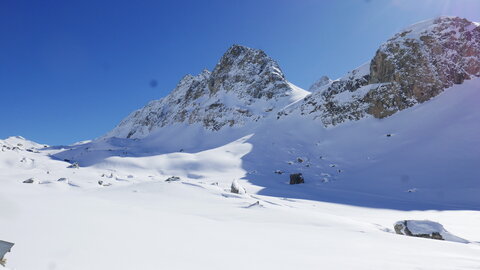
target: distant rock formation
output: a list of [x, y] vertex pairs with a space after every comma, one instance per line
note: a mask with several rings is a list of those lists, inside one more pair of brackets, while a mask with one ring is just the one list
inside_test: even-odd
[[310, 86], [308, 90], [311, 92], [315, 92], [320, 90], [323, 88], [324, 88], [332, 82], [334, 81], [327, 76], [323, 76], [315, 82]]
[[355, 121], [371, 115], [376, 118], [387, 117], [399, 111], [429, 100], [454, 84], [461, 84], [465, 80], [480, 76], [480, 28], [478, 24], [458, 17], [441, 17], [416, 24], [396, 34], [379, 48], [371, 61], [351, 71], [343, 77], [333, 81], [325, 76], [321, 78], [310, 87], [311, 93], [299, 88], [287, 81], [278, 64], [262, 51], [238, 45], [231, 46], [216, 65], [212, 72], [205, 70], [197, 76], [188, 75], [184, 77], [170, 94], [162, 99], [153, 101], [130, 115], [104, 137], [141, 138], [162, 127], [173, 125], [179, 123], [200, 125], [206, 129], [216, 131], [226, 127], [242, 127], [250, 123], [260, 122], [270, 116], [280, 119], [292, 114], [320, 120], [324, 126], [332, 126], [348, 121]]
[[238, 45], [234, 45], [227, 50], [212, 72], [205, 70], [197, 76], [186, 75], [169, 95], [162, 99], [151, 102], [141, 109], [134, 112], [120, 123], [107, 137], [141, 138], [158, 128], [177, 123], [200, 124], [209, 130], [219, 130], [226, 126], [242, 126], [249, 122], [257, 121], [269, 115], [275, 115], [278, 109], [289, 104], [294, 99], [301, 99], [310, 93], [298, 88], [288, 82], [277, 63], [262, 51]]
[[325, 126], [335, 125], [350, 120], [357, 120], [369, 115], [379, 118], [388, 117], [396, 112], [426, 101], [440, 94], [444, 89], [456, 84], [461, 84], [464, 80], [480, 76], [480, 28], [478, 24], [456, 17], [440, 17], [435, 19], [419, 23], [405, 29], [390, 39], [379, 48], [371, 62], [352, 71], [345, 76], [330, 83], [327, 89], [313, 94], [295, 108], [290, 108], [278, 115], [287, 115], [298, 110], [304, 115], [310, 115], [321, 120]]

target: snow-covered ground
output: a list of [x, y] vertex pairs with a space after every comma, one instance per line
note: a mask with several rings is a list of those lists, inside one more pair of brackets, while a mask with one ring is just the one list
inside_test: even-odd
[[[294, 115], [259, 126], [226, 129], [215, 133], [193, 126], [171, 126], [141, 140], [106, 139], [69, 146], [48, 147], [15, 137], [0, 142], [0, 239], [16, 243], [11, 252], [7, 254], [7, 268], [20, 270], [70, 269], [406, 269], [480, 269], [480, 191], [478, 167], [480, 160], [480, 111], [478, 107], [480, 80], [476, 79], [454, 87], [432, 100], [381, 120], [369, 118], [326, 129], [314, 121], [301, 121]], [[439, 222], [449, 233], [470, 241], [463, 243], [410, 237], [394, 234], [394, 223], [402, 220], [428, 220]], [[306, 184], [288, 186], [288, 173], [303, 172]], [[230, 193], [230, 186], [234, 179], [248, 191], [242, 195]], [[165, 182], [169, 176], [180, 176], [180, 181]], [[74, 161], [79, 162], [81, 168], [67, 168]], [[22, 183], [32, 177], [34, 183]]]
[[[454, 234], [474, 241], [479, 239], [480, 212], [476, 211], [405, 211], [360, 207], [322, 202], [265, 196], [254, 194], [238, 195], [230, 193], [228, 181], [200, 181], [184, 180], [169, 183], [146, 175], [136, 174], [124, 180], [107, 179], [112, 182], [112, 186], [100, 186], [97, 182], [106, 171], [94, 168], [67, 169], [64, 162], [50, 160], [25, 153], [10, 153], [11, 158], [18, 161], [19, 156], [33, 157], [38, 165], [13, 172], [2, 170], [0, 196], [0, 237], [16, 244], [8, 256], [8, 266], [12, 269], [241, 269], [249, 268], [260, 269], [353, 269], [477, 269], [480, 264], [480, 245], [476, 243], [465, 244], [401, 236], [393, 233], [393, 224], [400, 219], [428, 219], [438, 221]], [[20, 181], [35, 175], [42, 184], [25, 184]], [[68, 181], [55, 181], [60, 177], [67, 177]], [[52, 169], [49, 175], [45, 169]], [[5, 156], [2, 152], [2, 164]]]

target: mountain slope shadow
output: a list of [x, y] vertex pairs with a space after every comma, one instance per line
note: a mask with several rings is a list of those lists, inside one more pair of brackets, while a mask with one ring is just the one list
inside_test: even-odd
[[[480, 161], [480, 115], [476, 103], [480, 97], [480, 79], [473, 79], [447, 90], [441, 95], [421, 105], [410, 108], [384, 119], [367, 118], [354, 122], [347, 123], [331, 128], [324, 128], [314, 121], [299, 121], [297, 114], [261, 127], [249, 141], [253, 146], [253, 151], [244, 157], [244, 168], [251, 173], [246, 178], [253, 183], [265, 187], [260, 193], [266, 195], [317, 200], [371, 207], [400, 209], [404, 210], [453, 209], [476, 210], [480, 209], [480, 200], [478, 196], [480, 189], [480, 174], [477, 168]], [[305, 184], [289, 185], [289, 177], [290, 173], [302, 173], [305, 178]]]

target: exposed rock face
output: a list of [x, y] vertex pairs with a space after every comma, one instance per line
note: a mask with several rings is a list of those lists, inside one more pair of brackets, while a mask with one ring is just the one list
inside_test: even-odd
[[246, 98], [248, 102], [253, 102], [253, 99], [271, 99], [286, 96], [290, 88], [278, 64], [261, 50], [257, 50], [237, 45], [233, 45], [224, 55], [213, 71], [208, 81], [208, 86], [211, 96], [222, 90], [226, 92], [235, 92], [239, 97]]
[[308, 94], [308, 92], [297, 88], [288, 82], [277, 63], [262, 51], [233, 44], [223, 56], [212, 72], [205, 70], [197, 76], [188, 75], [183, 78], [171, 94], [162, 99], [151, 102], [141, 109], [133, 113], [121, 122], [107, 137], [120, 137], [135, 138], [144, 137], [157, 128], [177, 123], [193, 124], [198, 123], [211, 130], [218, 130], [226, 126], [241, 126], [249, 122], [256, 121], [277, 112], [279, 107], [287, 105], [295, 97], [299, 100]]
[[362, 86], [367, 86], [369, 78], [368, 65], [364, 65], [350, 72], [344, 77], [329, 84], [321, 91], [314, 92], [313, 94], [305, 98], [303, 102], [298, 105], [288, 109], [288, 112], [284, 111], [279, 113], [280, 116], [289, 114], [298, 110], [303, 115], [313, 115], [315, 119], [319, 118], [325, 126], [334, 125], [349, 120], [357, 120], [365, 116], [366, 105], [363, 99], [366, 91], [358, 91]]
[[351, 72], [341, 79], [331, 82], [327, 88], [308, 97], [296, 108], [292, 108], [279, 114], [281, 116], [299, 110], [301, 114], [311, 114], [316, 118], [320, 118], [325, 126], [334, 125], [349, 120], [357, 120], [369, 115], [379, 118], [387, 117], [399, 111], [430, 99], [454, 84], [460, 84], [466, 79], [480, 76], [480, 27], [475, 23], [456, 17], [442, 17], [414, 25], [397, 34], [380, 47], [372, 61]]
[[[418, 102], [424, 102], [439, 94], [446, 88], [450, 87], [454, 84], [461, 84], [466, 79], [480, 76], [480, 27], [466, 19], [445, 17], [441, 17], [434, 20], [417, 24], [397, 34], [383, 45], [379, 49], [371, 62], [370, 71], [370, 83], [387, 83], [387, 90], [393, 94], [392, 98], [396, 100], [399, 108], [410, 107], [408, 103], [403, 102], [403, 97], [399, 98], [399, 93]], [[383, 117], [381, 107], [371, 110], [368, 112], [376, 117]]]

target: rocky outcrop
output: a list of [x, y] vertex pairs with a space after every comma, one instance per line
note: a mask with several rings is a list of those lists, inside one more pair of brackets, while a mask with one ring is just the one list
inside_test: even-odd
[[462, 238], [456, 236], [450, 233], [439, 223], [427, 220], [402, 220], [404, 221], [399, 221], [394, 224], [394, 229], [397, 234], [416, 237], [433, 239], [438, 240], [444, 240], [457, 242], [464, 243], [468, 243], [470, 242]]
[[180, 177], [174, 176], [172, 176], [168, 178], [164, 181], [167, 182], [176, 182], [181, 180]]
[[455, 84], [461, 84], [464, 80], [480, 76], [480, 28], [478, 24], [456, 17], [441, 17], [436, 19], [416, 24], [400, 32], [390, 39], [379, 48], [371, 62], [356, 69], [339, 79], [330, 83], [320, 91], [314, 93], [296, 107], [279, 113], [279, 117], [298, 111], [303, 115], [311, 115], [315, 118], [319, 118], [325, 126], [335, 125], [350, 120], [357, 120], [369, 115], [378, 118], [388, 117], [396, 112], [426, 101], [439, 94], [445, 89]]
[[240, 185], [237, 180], [233, 180], [232, 185], [231, 183], [231, 187], [230, 189], [231, 193], [240, 194], [246, 194], [246, 192], [245, 188]]
[[35, 183], [36, 179], [35, 181], [35, 178], [30, 178], [25, 180], [21, 183], [25, 183], [30, 184]]
[[290, 86], [286, 80], [284, 75], [277, 63], [269, 57], [261, 50], [257, 50], [238, 45], [233, 45], [224, 55], [214, 69], [208, 81], [208, 88], [211, 96], [221, 91], [230, 92], [234, 92], [238, 97], [246, 99], [247, 103], [251, 103], [256, 99], [269, 99], [283, 97], [290, 91]]
[[297, 184], [305, 183], [304, 182], [304, 178], [302, 174], [303, 173], [296, 173], [294, 174], [290, 174], [290, 185]]
[[275, 114], [282, 107], [293, 101], [292, 98], [302, 99], [308, 92], [297, 88], [287, 81], [283, 73], [277, 63], [262, 51], [238, 45], [234, 45], [227, 50], [212, 72], [205, 70], [200, 74], [196, 76], [187, 75], [182, 79], [174, 90], [165, 98], [151, 102], [141, 109], [133, 113], [125, 119], [112, 131], [105, 137], [116, 137], [139, 138], [146, 136], [155, 129], [176, 123], [199, 124], [209, 130], [218, 130], [227, 126], [242, 126], [249, 122], [257, 121], [271, 114]]
[[[461, 84], [464, 80], [480, 76], [480, 27], [470, 21], [456, 17], [440, 17], [432, 21], [428, 21], [414, 25], [397, 34], [380, 47], [371, 62], [370, 71], [370, 83], [386, 83], [386, 92], [390, 92], [390, 100], [394, 99], [400, 109], [411, 106], [411, 102], [405, 102], [405, 97], [421, 103], [435, 97], [445, 89], [455, 84]], [[375, 108], [368, 112], [378, 118], [390, 115], [392, 113], [383, 113], [381, 103]], [[385, 107], [391, 107], [387, 103]], [[379, 102], [378, 98], [373, 101]]]
[[[406, 221], [398, 222], [394, 225], [394, 229], [397, 234], [400, 234], [410, 236], [440, 240], [445, 240], [442, 236], [440, 231], [437, 230], [437, 228], [431, 228], [430, 230], [426, 231], [419, 232], [413, 233], [412, 232], [409, 228], [408, 221], [404, 220]], [[414, 223], [411, 220], [410, 223]]]

